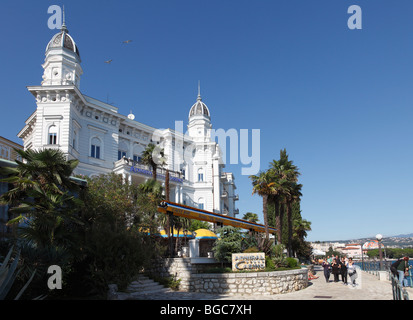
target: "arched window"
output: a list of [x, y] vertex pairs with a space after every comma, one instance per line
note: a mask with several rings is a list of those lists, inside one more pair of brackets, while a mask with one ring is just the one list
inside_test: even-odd
[[98, 159], [101, 159], [101, 143], [100, 139], [99, 139], [95, 137], [91, 141], [91, 157]]
[[74, 129], [73, 133], [73, 137], [72, 146], [76, 151], [77, 147], [77, 133]]
[[48, 136], [48, 144], [51, 145], [56, 145], [57, 143], [57, 135], [58, 133], [57, 126], [53, 125], [49, 127]]
[[203, 199], [202, 197], [198, 199], [198, 208], [202, 210], [203, 210], [205, 205], [204, 198]]

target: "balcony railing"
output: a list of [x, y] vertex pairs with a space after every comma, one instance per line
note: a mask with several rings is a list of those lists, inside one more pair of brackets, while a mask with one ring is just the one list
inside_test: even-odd
[[[115, 162], [115, 168], [119, 166], [126, 165], [130, 167], [129, 171], [136, 173], [139, 173], [152, 176], [152, 168], [137, 161], [130, 159], [124, 157], [124, 158], [121, 159]], [[186, 180], [184, 175], [180, 172], [173, 171], [169, 170], [170, 179], [173, 181], [180, 182], [182, 183], [185, 179]], [[164, 178], [167, 170], [163, 168], [157, 168], [157, 176], [162, 177]]]

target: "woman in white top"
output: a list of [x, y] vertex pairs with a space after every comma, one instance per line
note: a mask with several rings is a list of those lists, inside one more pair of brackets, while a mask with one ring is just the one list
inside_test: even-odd
[[347, 270], [349, 276], [350, 276], [352, 287], [356, 286], [356, 285], [355, 281], [357, 277], [356, 268], [352, 259], [353, 258], [349, 258], [349, 260], [347, 264]]

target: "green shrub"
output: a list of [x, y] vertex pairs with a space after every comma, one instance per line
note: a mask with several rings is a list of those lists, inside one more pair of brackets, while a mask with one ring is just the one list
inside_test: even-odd
[[296, 268], [298, 264], [296, 259], [289, 257], [287, 258], [286, 259], [286, 263], [289, 268]]
[[266, 259], [266, 269], [264, 270], [268, 271], [272, 271], [276, 269], [276, 267], [273, 260], [270, 258], [272, 257], [266, 256], [265, 261]]
[[170, 276], [168, 277], [152, 277], [154, 281], [168, 288], [170, 288], [175, 291], [179, 290], [181, 279], [177, 279], [177, 277], [175, 276]]

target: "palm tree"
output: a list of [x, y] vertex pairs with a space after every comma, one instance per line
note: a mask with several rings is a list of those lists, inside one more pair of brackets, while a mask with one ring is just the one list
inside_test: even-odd
[[157, 169], [160, 165], [161, 168], [166, 162], [165, 158], [164, 149], [162, 149], [151, 143], [150, 142], [142, 154], [142, 163], [148, 166], [152, 169], [153, 180], [157, 181]]
[[[287, 247], [289, 253], [291, 256], [292, 230], [291, 205], [293, 201], [301, 197], [301, 189], [302, 185], [297, 184], [299, 173], [298, 169], [288, 157], [286, 149], [280, 150], [280, 158], [278, 161], [274, 160], [270, 163], [270, 167], [269, 172], [271, 172], [272, 177], [277, 186], [276, 191], [273, 195], [273, 198], [276, 216], [276, 222], [278, 233], [278, 242], [281, 244], [283, 219], [284, 210], [286, 211], [288, 224], [288, 243]], [[280, 211], [279, 204], [283, 204], [283, 207]]]
[[289, 192], [285, 196], [285, 200], [288, 225], [288, 240], [287, 249], [289, 256], [292, 256], [292, 245], [293, 231], [292, 210], [292, 204], [293, 202], [298, 200], [302, 195], [301, 193], [302, 185], [294, 182], [293, 181], [290, 185]]
[[311, 222], [304, 219], [295, 219], [293, 222], [293, 228], [294, 236], [298, 238], [303, 239], [307, 236], [307, 231], [311, 231]]
[[[10, 212], [20, 214], [17, 218], [12, 219], [7, 223], [12, 224], [17, 224], [22, 221], [26, 221], [29, 223], [26, 234], [30, 236], [30, 231], [34, 234], [41, 235], [43, 240], [39, 242], [32, 238], [33, 241], [40, 246], [53, 243], [56, 237], [56, 232], [59, 230], [63, 232], [67, 231], [68, 226], [78, 222], [75, 217], [76, 213], [79, 209], [81, 202], [73, 196], [73, 192], [79, 191], [78, 185], [70, 178], [79, 161], [75, 160], [66, 161], [66, 156], [59, 150], [50, 149], [38, 150], [26, 150], [28, 151], [16, 150], [24, 161], [15, 160], [18, 166], [14, 167], [2, 168], [1, 173], [9, 177], [2, 180], [13, 185], [13, 188], [1, 196], [0, 202], [11, 206]], [[63, 237], [59, 237], [65, 241]]]
[[266, 237], [267, 241], [269, 239], [268, 220], [267, 210], [268, 198], [273, 192], [275, 183], [272, 181], [271, 176], [268, 172], [260, 172], [259, 175], [251, 175], [250, 178], [252, 180], [253, 190], [252, 194], [256, 193], [263, 198], [263, 214], [265, 230]]
[[249, 212], [245, 213], [242, 219], [255, 223], [257, 223], [259, 221], [258, 216], [257, 214]]
[[52, 149], [36, 150], [29, 149], [28, 151], [16, 150], [21, 157], [23, 161], [16, 160], [17, 167], [13, 167], [1, 168], [1, 174], [9, 177], [2, 180], [15, 186], [2, 196], [3, 201], [11, 205], [16, 204], [16, 200], [26, 197], [28, 192], [35, 190], [49, 191], [63, 195], [67, 191], [73, 192], [79, 190], [78, 186], [71, 178], [73, 171], [80, 161], [76, 160], [66, 160], [66, 156], [59, 150]]

